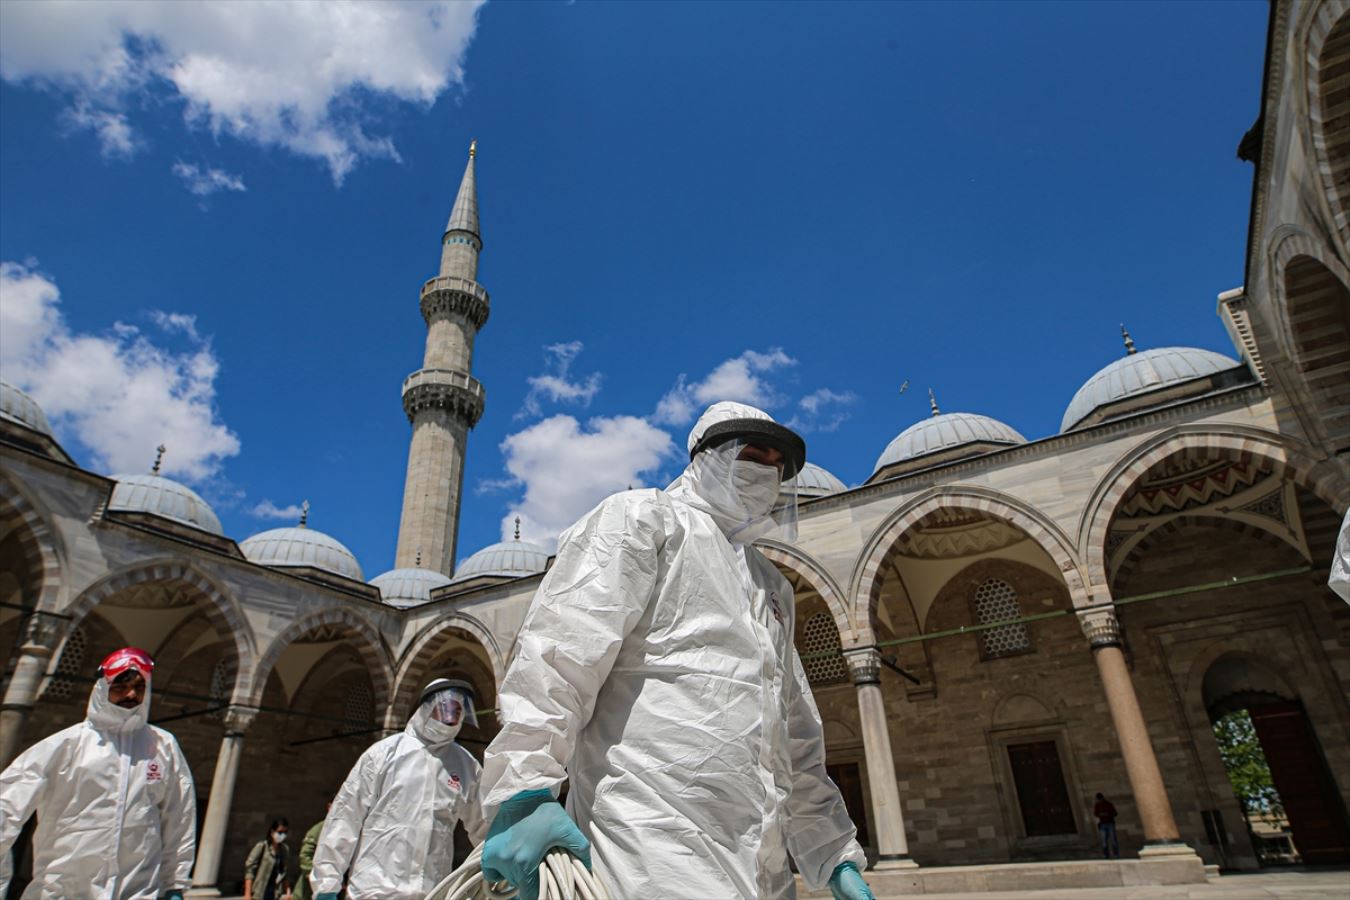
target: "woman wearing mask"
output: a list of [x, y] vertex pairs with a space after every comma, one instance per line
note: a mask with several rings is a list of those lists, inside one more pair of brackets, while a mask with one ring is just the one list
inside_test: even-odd
[[244, 900], [291, 900], [290, 882], [287, 875], [288, 871], [289, 854], [285, 842], [287, 838], [288, 822], [284, 817], [277, 817], [270, 823], [267, 838], [259, 842], [254, 846], [245, 863], [244, 890]]

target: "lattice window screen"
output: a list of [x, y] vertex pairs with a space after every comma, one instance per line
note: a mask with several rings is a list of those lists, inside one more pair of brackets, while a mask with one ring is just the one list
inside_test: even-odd
[[[975, 611], [978, 624], [982, 624], [1018, 618], [1022, 615], [1016, 592], [1008, 583], [999, 579], [991, 578], [986, 580], [977, 587], [974, 595]], [[1025, 624], [1011, 624], [980, 632], [983, 655], [987, 658], [993, 658], [1021, 653], [1032, 649]]]
[[370, 727], [373, 720], [373, 696], [370, 686], [364, 683], [357, 683], [349, 687], [346, 698], [344, 716], [345, 723], [344, 727], [348, 730], [362, 730]]
[[803, 627], [802, 640], [802, 655], [807, 656], [819, 653], [832, 653], [837, 655], [802, 660], [809, 682], [813, 685], [823, 685], [848, 681], [847, 663], [839, 653], [841, 646], [838, 630], [832, 617], [827, 613], [821, 612], [810, 617]]
[[70, 697], [75, 685], [75, 677], [79, 675], [87, 648], [87, 639], [85, 629], [79, 626], [69, 637], [65, 645], [54, 676], [43, 695], [48, 699], [65, 699]]
[[228, 661], [222, 658], [214, 667], [211, 678], [209, 693], [211, 707], [221, 706], [222, 708], [216, 710], [209, 714], [209, 718], [222, 719], [227, 711], [222, 707], [229, 702], [232, 687]]

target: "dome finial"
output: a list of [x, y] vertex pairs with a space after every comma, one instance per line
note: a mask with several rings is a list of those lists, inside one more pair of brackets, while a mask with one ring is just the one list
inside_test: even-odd
[[472, 139], [469, 150], [469, 156], [472, 160], [476, 155], [476, 139]]
[[930, 401], [931, 413], [934, 417], [941, 415], [935, 396], [934, 391], [930, 388], [928, 391]]
[[515, 527], [514, 532], [514, 539], [519, 542], [520, 539], [520, 530], [521, 518], [517, 515], [514, 520]]
[[152, 467], [151, 474], [159, 475], [161, 468], [163, 457], [166, 451], [166, 446], [161, 443], [157, 448], [157, 453], [155, 461]]
[[307, 499], [302, 502], [301, 509], [301, 514], [299, 520], [298, 527], [303, 528], [307, 528], [307, 520], [310, 509], [310, 504]]
[[1122, 322], [1120, 328], [1126, 350], [1128, 355], [1133, 355], [1137, 353], [1135, 345], [1130, 334]]

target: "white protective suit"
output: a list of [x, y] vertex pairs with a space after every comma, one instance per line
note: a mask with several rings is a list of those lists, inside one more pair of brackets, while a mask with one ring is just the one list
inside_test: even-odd
[[195, 853], [196, 802], [194, 784], [187, 762], [173, 734], [148, 724], [150, 685], [140, 706], [128, 710], [110, 703], [107, 680], [99, 677], [90, 696], [86, 720], [52, 735], [29, 748], [0, 774], [0, 898], [5, 895], [11, 876], [10, 850], [26, 820], [36, 811], [38, 822], [34, 837], [34, 877], [22, 898], [125, 900], [154, 900], [170, 890], [188, 890]]
[[453, 871], [454, 825], [462, 820], [472, 842], [479, 845], [486, 834], [478, 794], [480, 766], [470, 753], [453, 741], [460, 728], [432, 720], [430, 704], [421, 703], [403, 732], [375, 743], [362, 754], [334, 799], [315, 853], [310, 879], [314, 894], [340, 891], [345, 873], [349, 875], [346, 897], [350, 900], [419, 900]]
[[[558, 788], [571, 774], [568, 809], [597, 851], [597, 867], [617, 898], [774, 898], [794, 895], [788, 852], [810, 887], [823, 889], [837, 864], [848, 860], [865, 869], [865, 858], [839, 792], [826, 775], [821, 721], [793, 644], [794, 607], [791, 586], [778, 570], [752, 547], [728, 540], [727, 532], [748, 541], [765, 529], [745, 522], [745, 505], [715, 494], [727, 482], [729, 459], [719, 448], [702, 452], [667, 490], [627, 491], [610, 497], [563, 534], [554, 565], [543, 580], [520, 632], [498, 699], [503, 727], [484, 757], [485, 816], [521, 790]], [[696, 426], [690, 448], [711, 414], [737, 418], [764, 413], [735, 404], [716, 404]]]
[[1338, 538], [1331, 563], [1328, 584], [1331, 589], [1346, 602], [1350, 604], [1350, 510], [1347, 510], [1339, 531]]

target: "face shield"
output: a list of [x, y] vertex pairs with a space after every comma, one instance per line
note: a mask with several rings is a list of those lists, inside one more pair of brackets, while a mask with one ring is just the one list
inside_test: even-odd
[[748, 543], [760, 537], [770, 537], [789, 542], [796, 540], [798, 508], [795, 477], [805, 463], [805, 443], [795, 432], [767, 418], [730, 418], [711, 424], [691, 442], [691, 459], [697, 473], [698, 491], [732, 523], [726, 535], [735, 542]]
[[445, 725], [477, 727], [478, 723], [473, 700], [472, 689], [466, 682], [438, 679], [424, 694], [422, 703], [429, 707], [429, 714], [432, 719]]

